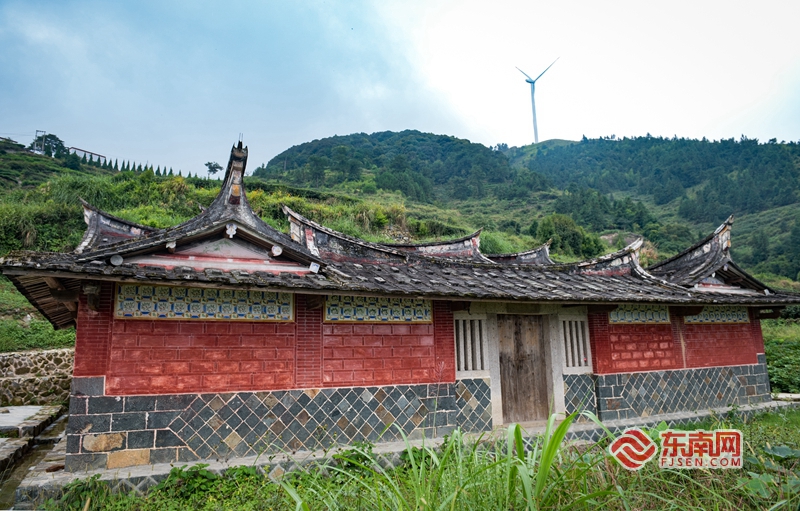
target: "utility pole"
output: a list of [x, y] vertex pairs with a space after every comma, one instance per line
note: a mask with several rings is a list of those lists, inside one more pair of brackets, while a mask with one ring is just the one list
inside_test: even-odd
[[[40, 153], [44, 155], [44, 137], [46, 136], [46, 132], [42, 130], [36, 130], [35, 138], [34, 143], [34, 151], [38, 150], [37, 149], [37, 141], [39, 141], [39, 145], [38, 143]], [[40, 134], [41, 132], [41, 139], [39, 138]]]

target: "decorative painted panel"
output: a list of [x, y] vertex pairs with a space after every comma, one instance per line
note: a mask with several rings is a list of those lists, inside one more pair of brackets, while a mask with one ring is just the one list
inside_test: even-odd
[[144, 319], [225, 320], [260, 321], [290, 321], [294, 320], [293, 294], [258, 291], [160, 286], [127, 284], [117, 285], [115, 316], [119, 318]]
[[685, 323], [690, 324], [735, 323], [749, 323], [749, 315], [746, 307], [742, 306], [705, 306], [700, 314], [692, 316], [686, 316], [684, 319]]
[[431, 302], [423, 299], [403, 299], [399, 298], [348, 296], [332, 295], [327, 298], [325, 306], [325, 321], [330, 322], [416, 323], [428, 323], [432, 322]]
[[667, 306], [663, 305], [638, 304], [634, 305], [621, 305], [615, 310], [609, 313], [609, 323], [616, 324], [669, 324], [670, 320]]

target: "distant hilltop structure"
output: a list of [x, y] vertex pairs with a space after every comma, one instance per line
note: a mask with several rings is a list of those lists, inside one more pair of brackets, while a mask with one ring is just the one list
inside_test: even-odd
[[75, 147], [69, 147], [68, 152], [76, 154], [82, 158], [85, 157], [93, 157], [97, 161], [103, 163], [107, 161], [107, 157], [103, 155], [82, 149]]

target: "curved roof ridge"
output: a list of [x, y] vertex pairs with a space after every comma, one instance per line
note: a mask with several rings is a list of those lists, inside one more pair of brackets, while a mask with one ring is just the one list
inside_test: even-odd
[[643, 244], [643, 238], [638, 238], [631, 242], [630, 244], [619, 250], [593, 259], [579, 261], [575, 264], [579, 266], [589, 266], [608, 262], [625, 257], [627, 255], [637, 253]]
[[[89, 249], [95, 249], [105, 245], [112, 245], [121, 241], [146, 235], [159, 231], [159, 229], [132, 222], [110, 214], [96, 207], [79, 197], [80, 202], [84, 210], [84, 220], [87, 226], [81, 240], [74, 250], [75, 254], [80, 254]], [[108, 241], [110, 237], [113, 241]]]
[[733, 215], [710, 234], [687, 249], [668, 259], [647, 268], [648, 273], [685, 287], [693, 287], [699, 290], [726, 292], [772, 292], [770, 288], [749, 274], [733, 262], [730, 252]]
[[552, 238], [545, 243], [530, 250], [521, 252], [502, 254], [493, 254], [485, 256], [494, 262], [501, 264], [510, 264], [514, 263], [525, 264], [530, 264], [542, 266], [547, 266], [556, 264], [549, 256], [549, 250], [552, 243]]
[[304, 247], [294, 242], [290, 237], [274, 228], [259, 218], [252, 210], [247, 200], [243, 179], [246, 166], [248, 150], [240, 142], [232, 147], [226, 173], [220, 190], [210, 206], [191, 219], [172, 227], [154, 231], [147, 236], [140, 236], [105, 246], [98, 247], [92, 251], [79, 253], [75, 260], [79, 262], [86, 261], [114, 254], [140, 253], [166, 243], [174, 242], [188, 238], [195, 238], [223, 230], [230, 222], [235, 222], [247, 230], [280, 243], [283, 249], [298, 256], [302, 259], [321, 263], [323, 262]]
[[639, 262], [638, 252], [643, 243], [643, 238], [638, 238], [622, 249], [607, 255], [588, 260], [580, 261], [573, 264], [578, 272], [590, 274], [628, 274], [633, 273], [636, 267], [640, 267]]
[[122, 223], [135, 227], [142, 229], [154, 231], [161, 230], [161, 229], [153, 227], [127, 220], [117, 216], [111, 214], [106, 211], [99, 208], [93, 205], [87, 201], [79, 197], [78, 199], [81, 204], [84, 208], [100, 214], [106, 217], [116, 221]]
[[[405, 259], [410, 252], [394, 249], [385, 245], [366, 241], [326, 227], [296, 212], [283, 203], [281, 206], [282, 210], [290, 219], [294, 218], [298, 222], [306, 225], [326, 234], [354, 244], [374, 250], [390, 254]], [[304, 246], [302, 240], [294, 240]]]
[[657, 269], [683, 257], [688, 254], [701, 247], [725, 231], [730, 231], [731, 228], [734, 221], [734, 216], [732, 213], [726, 220], [711, 233], [688, 248], [665, 260], [654, 264], [646, 268], [649, 270]]
[[385, 243], [381, 245], [389, 247], [405, 247], [414, 248], [418, 247], [439, 246], [468, 241], [470, 241], [475, 238], [479, 238], [483, 228], [481, 228], [474, 232], [463, 237], [451, 240], [444, 240], [428, 242], [414, 243]]

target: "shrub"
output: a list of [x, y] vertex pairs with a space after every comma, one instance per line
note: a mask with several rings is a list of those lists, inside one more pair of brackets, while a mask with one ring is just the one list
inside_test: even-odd
[[769, 377], [773, 392], [800, 393], [800, 323], [794, 320], [779, 320], [762, 321], [765, 344], [765, 349], [768, 367]]

